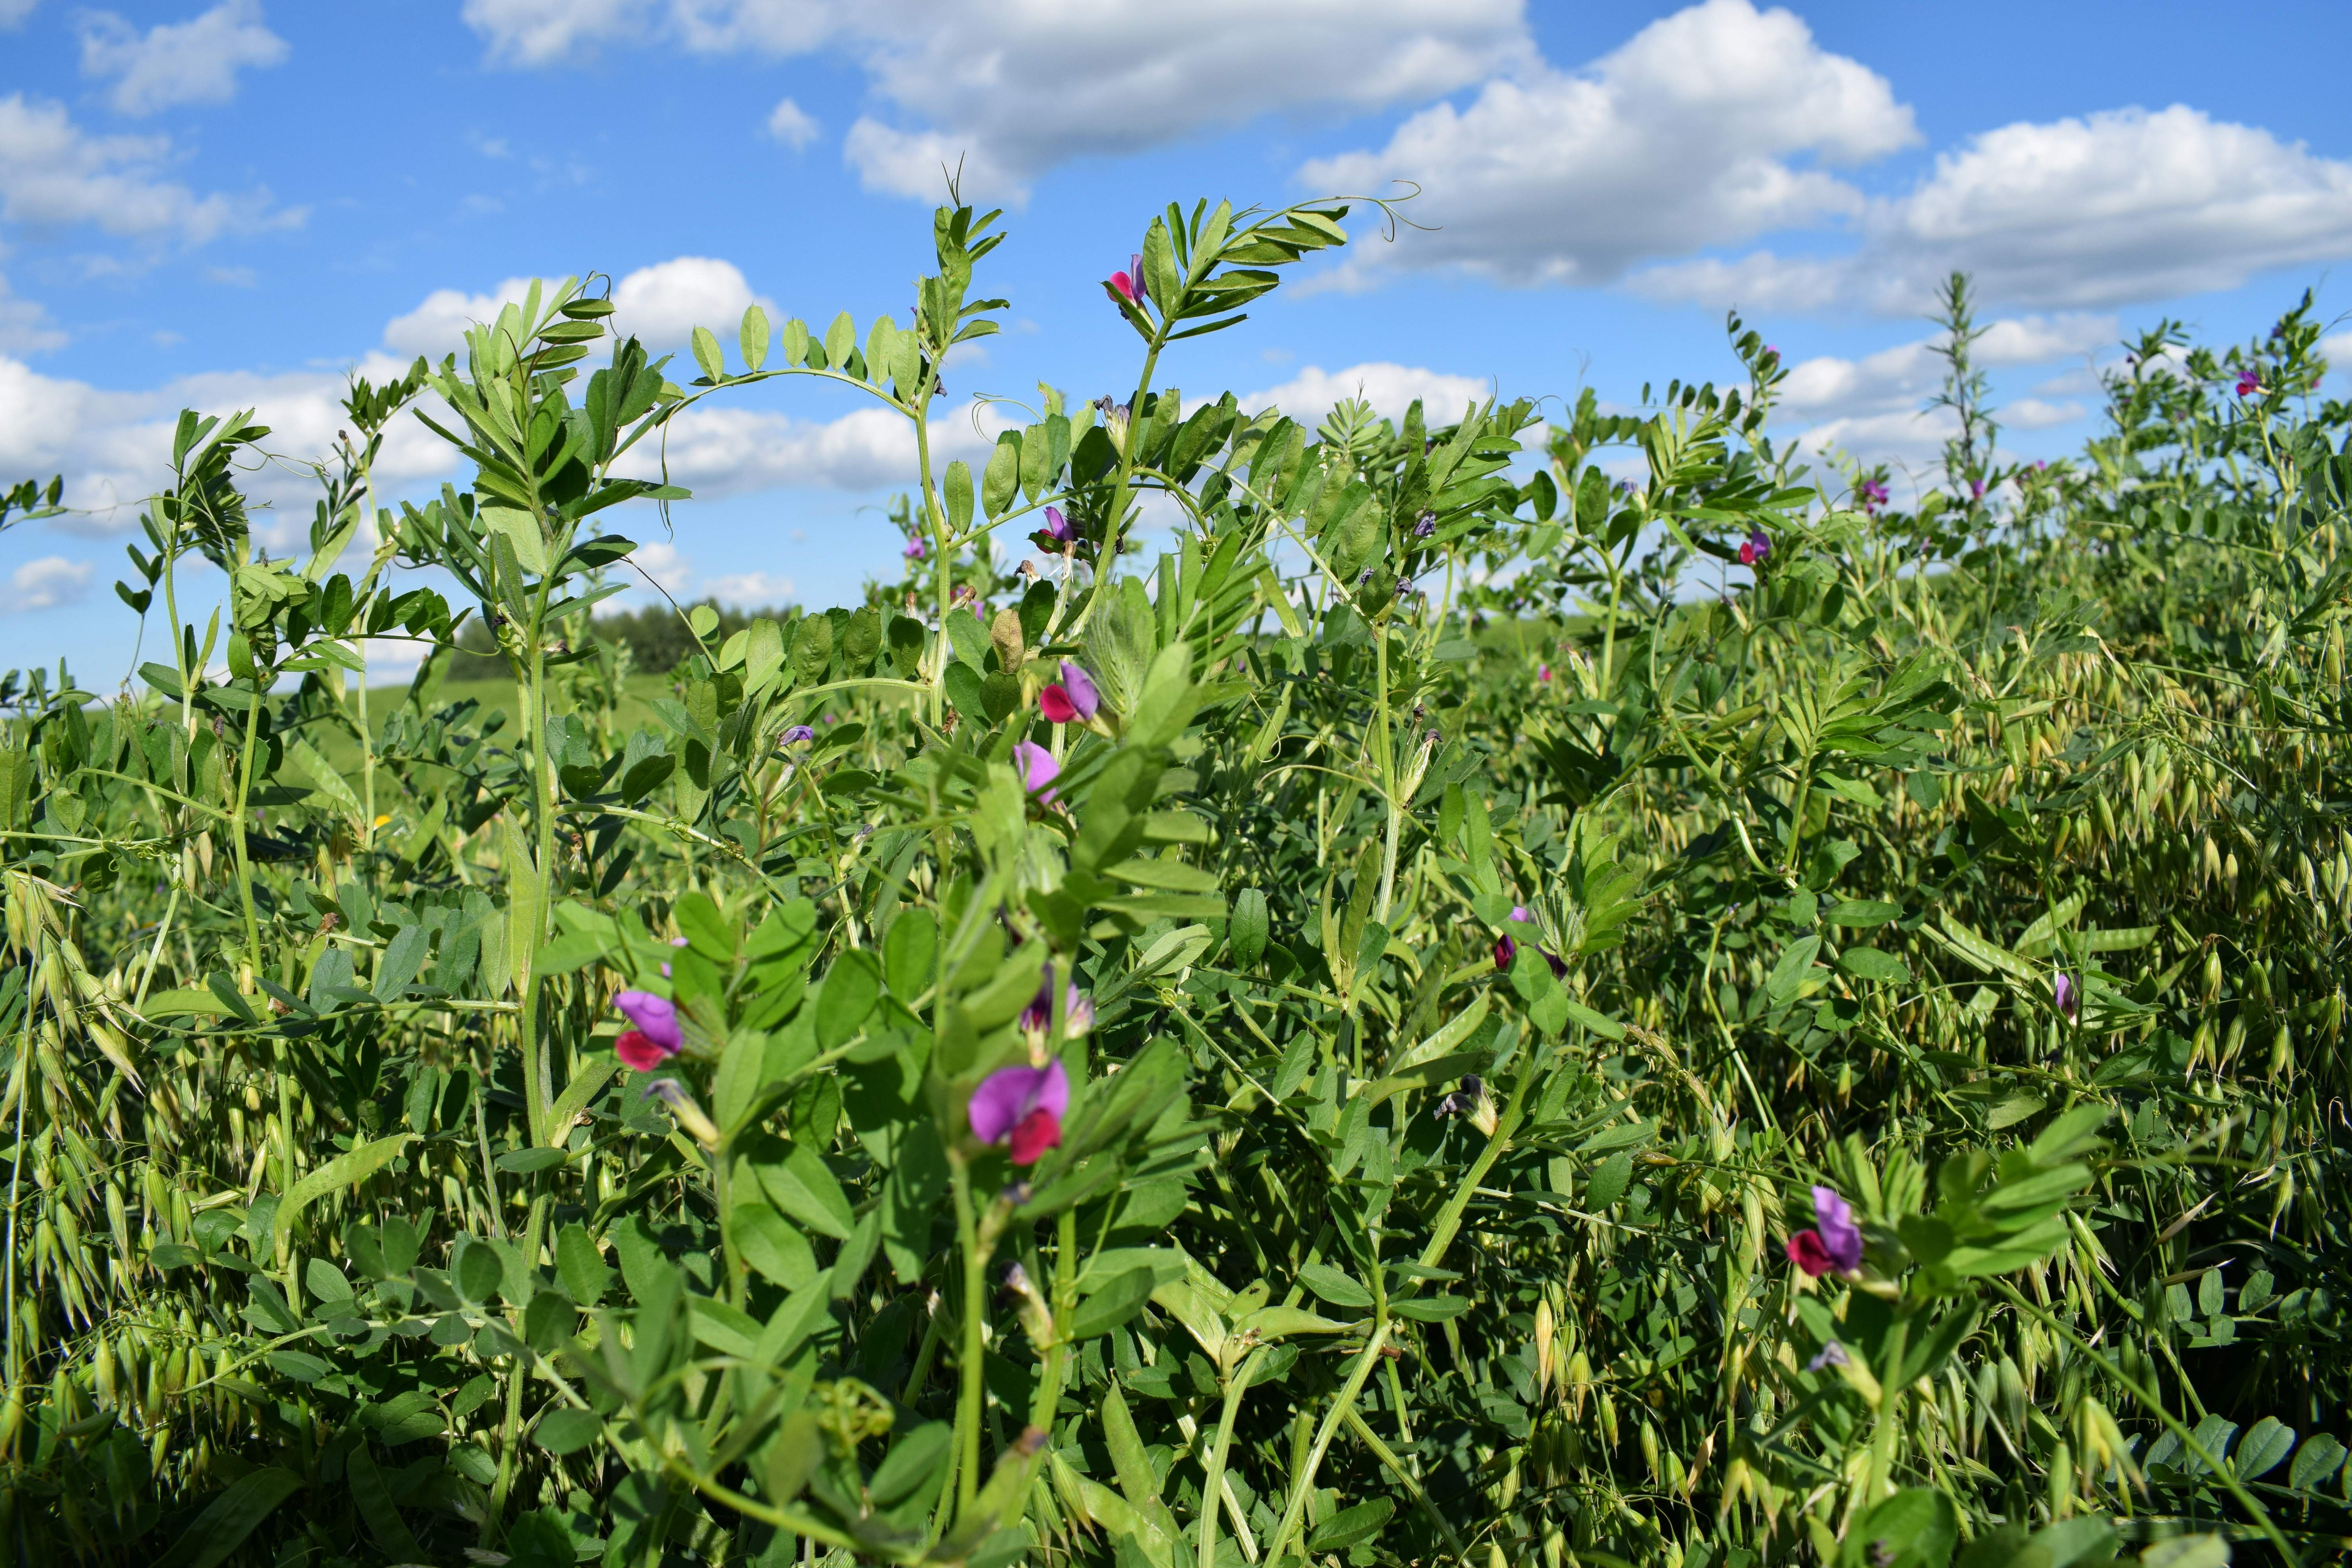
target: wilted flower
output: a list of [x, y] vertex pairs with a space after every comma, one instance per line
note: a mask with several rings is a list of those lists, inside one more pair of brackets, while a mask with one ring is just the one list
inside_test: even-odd
[[1433, 511], [1424, 510], [1419, 516], [1413, 527], [1412, 533], [1415, 538], [1426, 539], [1433, 536], [1436, 529], [1436, 516]]
[[1060, 1120], [1068, 1105], [1070, 1087], [1066, 1072], [1058, 1058], [1040, 1068], [1009, 1067], [989, 1075], [973, 1093], [968, 1106], [968, 1121], [975, 1139], [991, 1145], [1009, 1143], [1012, 1161], [1016, 1165], [1029, 1165], [1061, 1142]]
[[1741, 544], [1738, 554], [1741, 564], [1751, 566], [1766, 559], [1772, 549], [1770, 538], [1760, 527], [1752, 528], [1748, 538]]
[[1040, 712], [1050, 721], [1057, 723], [1089, 722], [1099, 710], [1101, 697], [1095, 682], [1086, 668], [1066, 658], [1060, 662], [1061, 681], [1047, 685], [1039, 695]]
[[1498, 1117], [1493, 1098], [1478, 1075], [1468, 1075], [1460, 1079], [1458, 1089], [1444, 1097], [1433, 1110], [1433, 1113], [1443, 1119], [1463, 1114], [1486, 1136], [1493, 1136], [1498, 1124]]
[[665, 1078], [653, 1080], [645, 1090], [645, 1098], [658, 1098], [666, 1103], [678, 1125], [708, 1148], [716, 1149], [722, 1141], [719, 1131], [688, 1091], [674, 1079]]
[[1008, 1266], [1004, 1278], [1005, 1289], [1014, 1297], [1016, 1314], [1033, 1347], [1042, 1352], [1052, 1340], [1054, 1321], [1048, 1303], [1019, 1263], [1013, 1262]]
[[2236, 384], [2236, 395], [2242, 398], [2258, 395], [2262, 390], [2258, 374], [2251, 367], [2241, 373]]
[[1861, 1267], [1864, 1244], [1859, 1228], [1853, 1220], [1850, 1205], [1830, 1187], [1816, 1185], [1811, 1188], [1817, 1226], [1790, 1236], [1784, 1248], [1790, 1260], [1810, 1276], [1818, 1277], [1833, 1271], [1850, 1274]]
[[1142, 273], [1140, 254], [1131, 254], [1130, 267], [1129, 270], [1114, 272], [1108, 280], [1110, 287], [1130, 305], [1137, 305], [1150, 297]]
[[1055, 793], [1051, 786], [1060, 772], [1058, 762], [1044, 747], [1024, 740], [1013, 747], [1013, 758], [1022, 773], [1025, 789], [1050, 804], [1055, 800]]
[[683, 1048], [683, 1035], [673, 1003], [646, 991], [622, 991], [614, 999], [615, 1006], [635, 1026], [621, 1034], [615, 1041], [615, 1054], [623, 1063], [637, 1072], [648, 1072]]
[[2055, 975], [2053, 982], [2053, 1000], [2058, 1009], [2072, 1023], [2079, 1021], [2080, 997], [2076, 982], [2071, 974], [2062, 972]]
[[1807, 1363], [1806, 1371], [1814, 1372], [1849, 1364], [1851, 1357], [1839, 1342], [1832, 1340], [1826, 1342], [1822, 1350]]
[[1395, 587], [1395, 596], [1400, 599], [1404, 598], [1414, 590], [1414, 585], [1410, 579], [1400, 578]]

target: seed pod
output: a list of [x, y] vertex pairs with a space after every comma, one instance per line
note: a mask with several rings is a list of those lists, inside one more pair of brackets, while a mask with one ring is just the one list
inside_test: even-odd
[[2273, 1079], [2280, 1079], [2289, 1071], [2293, 1060], [2292, 1043], [2292, 1032], [2290, 1026], [2283, 1022], [2279, 1026], [2272, 1049], [2269, 1065], [2269, 1073]]
[[1667, 1479], [1655, 1427], [1645, 1418], [1640, 1425], [1640, 1445], [1646, 1465], [1653, 1479], [1663, 1485]]
[[2047, 1500], [2053, 1520], [2062, 1520], [2070, 1516], [2074, 1503], [2074, 1478], [2072, 1447], [2065, 1440], [2055, 1443], [2048, 1463], [2047, 1479]]
[[1554, 1325], [1551, 1303], [1548, 1298], [1538, 1301], [1534, 1317], [1534, 1329], [1537, 1371], [1537, 1390], [1539, 1397], [1548, 1390], [1553, 1374]]
[[2204, 967], [2203, 978], [2205, 1005], [2209, 1006], [2216, 1005], [2220, 998], [2224, 977], [2224, 970], [2218, 946], [2208, 948]]

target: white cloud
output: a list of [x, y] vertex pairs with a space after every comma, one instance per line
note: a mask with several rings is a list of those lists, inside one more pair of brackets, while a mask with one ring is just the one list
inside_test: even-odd
[[[664, 471], [700, 497], [714, 498], [787, 487], [865, 491], [911, 482], [917, 468], [912, 427], [903, 416], [881, 407], [862, 408], [827, 422], [797, 419], [783, 414], [704, 403], [677, 416], [658, 447], [650, 441], [635, 449], [635, 471], [646, 478]], [[983, 461], [1003, 420], [990, 408], [967, 407], [932, 421], [930, 444], [934, 464], [941, 468], [953, 458]]]
[[26, 562], [17, 566], [11, 574], [5, 597], [0, 600], [0, 606], [11, 614], [43, 610], [71, 603], [83, 595], [95, 570], [90, 563], [53, 555]]
[[[1856, 360], [1823, 355], [1791, 364], [1780, 390], [1780, 407], [1790, 413], [1820, 417], [1914, 408], [1940, 384], [1946, 364], [1934, 350], [1940, 338], [1922, 338]], [[1997, 320], [1988, 324], [1974, 346], [1974, 360], [1987, 369], [2041, 364], [2074, 355], [2084, 355], [2115, 341], [2119, 324], [2112, 315], [2067, 314]]]
[[793, 601], [797, 590], [791, 577], [765, 572], [752, 572], [710, 577], [702, 582], [697, 594], [714, 596], [725, 603], [742, 607], [755, 608], [785, 605]]
[[1402, 178], [1424, 190], [1408, 215], [1435, 232], [1405, 231], [1397, 245], [1350, 264], [1456, 268], [1512, 282], [1608, 283], [1636, 262], [1861, 212], [1862, 194], [1813, 163], [1859, 163], [1916, 142], [1914, 118], [1883, 78], [1853, 60], [1822, 50], [1802, 21], [1784, 9], [1759, 11], [1747, 0], [1706, 0], [1646, 26], [1622, 47], [1575, 74], [1540, 68], [1517, 79], [1492, 79], [1465, 109], [1440, 102], [1406, 120], [1384, 147], [1308, 163], [1299, 178], [1316, 191], [1378, 191]]
[[[212, 373], [180, 377], [149, 391], [109, 392], [79, 381], [43, 375], [18, 361], [0, 354], [0, 471], [22, 475], [64, 473], [69, 513], [49, 525], [85, 537], [118, 537], [134, 531], [141, 504], [165, 481], [173, 422], [184, 406], [218, 415], [250, 406], [272, 431], [263, 447], [285, 461], [253, 464], [239, 481], [255, 501], [286, 509], [259, 517], [256, 531], [272, 548], [286, 550], [305, 535], [315, 483], [301, 464], [325, 457], [348, 418], [339, 405], [346, 383], [340, 374], [310, 371], [276, 374]], [[380, 485], [394, 489], [451, 473], [457, 466], [447, 448], [415, 420], [393, 425], [375, 471]], [[400, 373], [399, 363], [373, 355], [355, 369], [379, 381]]]
[[30, 100], [19, 91], [0, 99], [0, 219], [44, 229], [92, 225], [110, 234], [203, 244], [222, 233], [299, 226], [305, 219], [303, 209], [275, 209], [266, 190], [233, 196], [216, 193], [199, 197], [184, 185], [159, 178], [157, 171], [174, 156], [169, 137], [90, 136], [75, 126], [61, 105]]
[[1906, 195], [1872, 203], [1860, 214], [1861, 247], [1850, 256], [1782, 258], [1765, 250], [1728, 261], [1706, 259], [1656, 268], [1633, 280], [1643, 293], [1753, 309], [1814, 309], [1851, 301], [1896, 314], [1921, 310], [1942, 276], [1955, 268], [1969, 271], [1986, 300], [2060, 308], [2102, 307], [2235, 287], [2264, 271], [2352, 256], [2352, 163], [2317, 156], [2260, 128], [2214, 121], [2200, 110], [2178, 104], [2154, 112], [2133, 107], [2043, 123], [2020, 122], [1982, 133], [1937, 159], [1934, 169]]
[[768, 118], [766, 129], [772, 137], [796, 151], [803, 150], [821, 136], [821, 126], [790, 97], [780, 101]]
[[15, 297], [5, 276], [0, 276], [0, 353], [26, 353], [58, 348], [68, 341], [68, 335], [57, 327], [45, 307], [35, 301]]
[[84, 76], [118, 79], [107, 97], [110, 105], [123, 114], [143, 115], [183, 103], [226, 103], [235, 97], [238, 69], [273, 68], [288, 58], [289, 45], [264, 24], [259, 0], [226, 0], [186, 23], [157, 25], [142, 35], [130, 22], [111, 12], [88, 13], [79, 19]]
[[1536, 60], [1519, 0], [1194, 0], [1176, 26], [1166, 5], [1141, 0], [1007, 0], [983, 6], [956, 0], [467, 0], [463, 15], [501, 62], [537, 67], [588, 57], [603, 43], [664, 37], [698, 52], [783, 58], [835, 47], [861, 63], [875, 91], [909, 122], [863, 116], [845, 136], [845, 154], [871, 188], [929, 198], [941, 193], [941, 169], [962, 165], [968, 193], [1016, 200], [1035, 175], [1076, 157], [1130, 153], [1274, 113], [1316, 110], [1366, 111], [1428, 99]]
[[16, 28], [27, 19], [37, 4], [39, 0], [0, 0], [0, 28]]
[[2321, 355], [2327, 360], [2332, 369], [2341, 371], [2352, 367], [2352, 331], [2334, 334], [2322, 339], [2318, 346]]
[[2000, 421], [2015, 428], [2035, 429], [2064, 425], [2082, 417], [2085, 412], [2084, 405], [2075, 402], [2051, 403], [2036, 397], [2027, 397], [2003, 405], [1997, 411]]
[[[613, 287], [614, 329], [622, 333], [634, 332], [656, 351], [683, 345], [696, 325], [709, 326], [728, 342], [746, 308], [757, 300], [773, 316], [773, 302], [754, 295], [741, 271], [730, 263], [712, 258], [682, 257], [632, 271]], [[383, 345], [394, 353], [437, 356], [461, 349], [465, 331], [471, 324], [494, 321], [504, 303], [522, 301], [533, 279], [511, 277], [482, 295], [448, 288], [433, 291], [416, 309], [393, 320], [384, 329]]]
[[1246, 395], [1239, 400], [1244, 410], [1254, 415], [1270, 405], [1312, 428], [1342, 399], [1363, 397], [1381, 417], [1400, 421], [1416, 398], [1424, 402], [1424, 418], [1433, 426], [1454, 422], [1470, 403], [1484, 403], [1495, 391], [1488, 381], [1386, 362], [1372, 362], [1333, 372], [1311, 365], [1283, 384]]

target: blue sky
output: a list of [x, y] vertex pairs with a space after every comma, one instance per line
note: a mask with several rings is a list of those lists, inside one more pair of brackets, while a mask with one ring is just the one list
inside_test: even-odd
[[[2077, 445], [2097, 408], [2090, 374], [2125, 330], [2169, 313], [2221, 340], [2255, 332], [2307, 285], [2344, 309], [2330, 268], [2352, 254], [2352, 118], [2339, 88], [2352, 13], [2339, 5], [1749, 5], [1574, 6], [1507, 0], [415, 0], [394, 8], [195, 2], [100, 11], [49, 0], [0, 0], [0, 483], [63, 471], [75, 513], [0, 535], [0, 668], [69, 656], [87, 683], [110, 684], [125, 667], [135, 624], [109, 592], [177, 408], [258, 405], [289, 459], [324, 450], [342, 375], [442, 351], [516, 279], [607, 271], [625, 322], [671, 347], [698, 321], [728, 331], [749, 299], [814, 321], [899, 312], [923, 261], [939, 162], [963, 158], [968, 195], [1007, 205], [1012, 239], [984, 265], [1012, 328], [950, 374], [953, 393], [1031, 396], [1041, 379], [1084, 396], [1132, 385], [1134, 345], [1097, 288], [1167, 199], [1272, 203], [1417, 180], [1416, 232], [1362, 243], [1290, 280], [1239, 330], [1178, 350], [1168, 374], [1192, 396], [1233, 388], [1309, 417], [1359, 387], [1386, 410], [1477, 392], [1634, 399], [1643, 382], [1727, 374], [1722, 312], [1737, 304], [1795, 364], [1784, 431], [1927, 472], [1940, 433], [1916, 412], [1934, 378], [1919, 316], [1931, 280], [1956, 265], [1979, 277], [2012, 450], [2044, 457]], [[676, 591], [831, 603], [896, 554], [879, 510], [903, 468], [896, 434], [839, 398], [762, 389], [676, 437], [672, 458], [701, 496], [644, 555]], [[394, 443], [387, 480], [424, 490], [453, 472], [420, 430]], [[264, 471], [253, 484], [293, 529], [310, 509], [299, 475]]]

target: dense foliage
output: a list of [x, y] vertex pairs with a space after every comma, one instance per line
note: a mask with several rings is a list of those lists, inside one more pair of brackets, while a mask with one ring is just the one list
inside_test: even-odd
[[[1161, 384], [1185, 337], [1226, 327], [1297, 258], [1345, 242], [1336, 204], [1248, 214], [1171, 207], [1104, 292], [1142, 346], [1131, 395], [1018, 411], [980, 471], [932, 458], [938, 363], [1003, 307], [971, 294], [992, 218], [943, 208], [911, 320], [697, 332], [691, 378], [625, 340], [583, 377], [611, 306], [571, 285], [534, 296], [391, 387], [356, 384], [306, 550], [268, 559], [236, 485], [268, 435], [247, 416], [184, 418], [123, 595], [148, 622], [142, 686], [103, 700], [60, 672], [14, 678], [0, 768], [7, 937], [0, 994], [8, 1167], [0, 1554], [34, 1563], [878, 1563], [1931, 1564], [2319, 1559], [2352, 1527], [2347, 1434], [2341, 943], [2352, 912], [2342, 660], [2352, 468], [2304, 309], [2264, 342], [2216, 356], [2160, 326], [2107, 379], [2111, 426], [2073, 464], [2003, 465], [1959, 282], [1947, 302], [1954, 437], [1940, 481], [1898, 506], [1883, 473], [1805, 466], [1765, 434], [1780, 360], [1735, 320], [1741, 386], [1669, 385], [1633, 415], [1513, 403], [1301, 424]], [[906, 576], [850, 608], [727, 627], [707, 605], [647, 726], [618, 720], [628, 663], [592, 614], [634, 545], [605, 528], [686, 497], [638, 473], [682, 410], [776, 375], [821, 380], [910, 422]], [[369, 474], [383, 430], [417, 416], [449, 438], [474, 474], [427, 504], [383, 505]], [[427, 648], [404, 694], [369, 690], [364, 638]], [[506, 685], [446, 695], [467, 626], [485, 628]], [[194, 625], [177, 573], [195, 554], [227, 574], [223, 611]], [[1168, 554], [1129, 562], [1141, 506], [1182, 518]], [[1046, 570], [1002, 570], [1025, 537]]]

